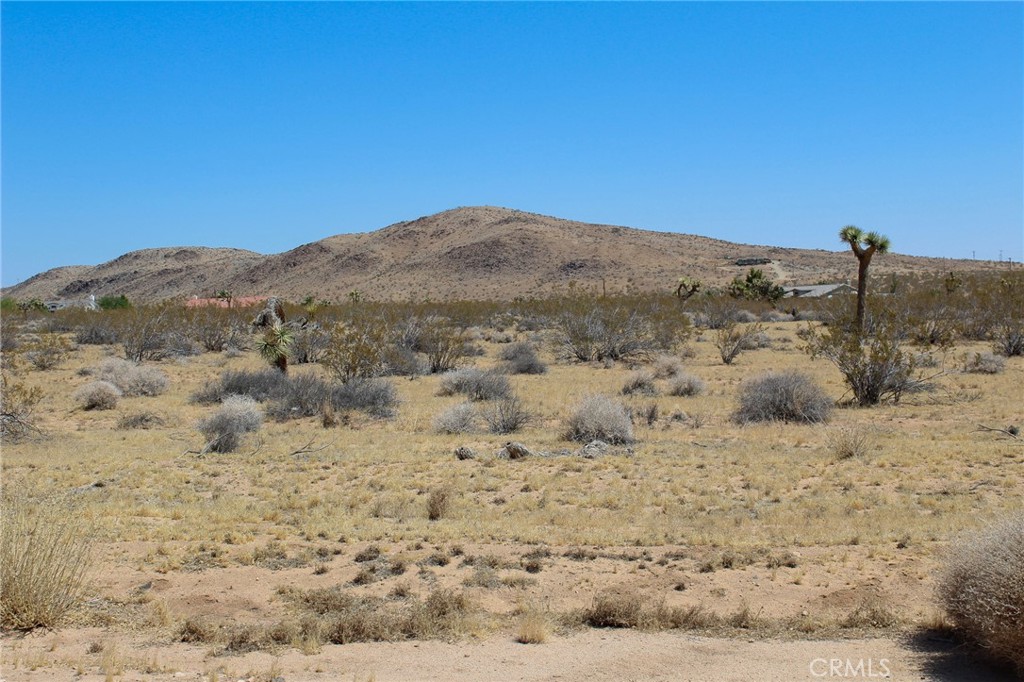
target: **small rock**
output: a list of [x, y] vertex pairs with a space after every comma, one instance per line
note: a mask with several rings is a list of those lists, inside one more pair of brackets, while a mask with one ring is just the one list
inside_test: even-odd
[[522, 444], [517, 442], [507, 442], [497, 456], [512, 460], [525, 458], [531, 455], [531, 451]]
[[471, 449], [465, 446], [458, 446], [454, 451], [456, 458], [461, 461], [466, 460], [474, 459], [476, 457], [476, 453]]

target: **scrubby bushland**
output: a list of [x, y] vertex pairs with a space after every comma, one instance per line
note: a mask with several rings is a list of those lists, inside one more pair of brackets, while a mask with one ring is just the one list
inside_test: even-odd
[[499, 356], [504, 363], [504, 369], [511, 374], [542, 374], [547, 372], [547, 367], [540, 359], [533, 345], [527, 342], [517, 342], [503, 349]]
[[76, 390], [73, 397], [84, 410], [107, 410], [115, 408], [118, 400], [122, 395], [122, 391], [110, 382], [104, 381], [93, 381]]
[[229, 371], [224, 373], [218, 382], [211, 383], [192, 396], [192, 402], [203, 403], [221, 402], [231, 395], [244, 395], [267, 405], [268, 416], [278, 420], [323, 415], [325, 409], [336, 411], [360, 410], [377, 417], [390, 417], [394, 414], [398, 401], [393, 384], [383, 379], [353, 379], [344, 383], [326, 380], [313, 374], [286, 375], [276, 370], [257, 371]]
[[565, 422], [564, 437], [569, 440], [584, 442], [600, 440], [613, 444], [627, 444], [635, 442], [631, 420], [625, 408], [621, 403], [602, 395], [592, 395], [586, 397], [572, 409]]
[[476, 430], [478, 417], [475, 407], [472, 403], [467, 402], [450, 407], [436, 416], [433, 421], [433, 429], [436, 433], [451, 434], [469, 433]]
[[828, 421], [832, 407], [832, 402], [820, 387], [808, 376], [798, 372], [793, 371], [781, 373], [772, 373], [747, 381], [742, 385], [739, 396], [740, 404], [733, 417], [736, 422], [743, 423], [765, 421], [775, 421], [816, 423]]
[[940, 578], [938, 591], [943, 604], [959, 630], [997, 658], [1011, 661], [1024, 675], [1024, 513], [1019, 512], [983, 531], [955, 541], [949, 551], [945, 568]]
[[91, 531], [82, 523], [83, 516], [59, 500], [32, 501], [5, 492], [0, 529], [0, 627], [12, 630], [29, 630], [41, 627], [54, 628], [61, 625], [82, 599], [84, 583], [90, 564]]
[[492, 400], [508, 397], [511, 393], [511, 386], [506, 376], [494, 371], [486, 371], [475, 368], [465, 368], [446, 373], [442, 378], [439, 390], [439, 395], [446, 396], [461, 394], [465, 395], [472, 400]]
[[483, 416], [488, 425], [490, 432], [496, 434], [507, 434], [516, 432], [528, 424], [533, 417], [524, 407], [521, 400], [516, 395], [509, 395], [484, 406], [481, 410]]
[[157, 368], [144, 366], [118, 358], [107, 358], [92, 373], [98, 379], [113, 384], [126, 396], [156, 396], [162, 394], [168, 386], [167, 376]]
[[204, 450], [216, 452], [232, 452], [239, 446], [243, 435], [257, 431], [262, 427], [263, 414], [255, 400], [246, 396], [229, 396], [223, 402], [218, 410], [211, 416], [200, 421], [197, 427], [207, 441]]

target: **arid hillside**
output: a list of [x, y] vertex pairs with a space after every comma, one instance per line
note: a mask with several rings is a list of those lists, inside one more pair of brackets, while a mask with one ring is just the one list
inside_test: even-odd
[[[264, 255], [245, 250], [196, 247], [173, 247], [135, 251], [98, 266], [73, 266], [51, 269], [3, 291], [6, 296], [46, 299], [124, 294], [137, 301], [211, 295], [225, 289], [237, 296], [276, 294], [293, 300], [309, 295], [337, 301], [353, 290], [370, 299], [507, 299], [563, 293], [571, 286], [599, 292], [670, 291], [680, 276], [698, 277], [709, 285], [724, 284], [750, 267], [736, 262], [748, 258], [767, 258], [772, 262], [762, 266], [773, 279], [786, 285], [849, 280], [855, 276], [855, 260], [847, 250], [825, 251], [736, 244], [700, 236], [584, 223], [498, 207], [470, 207], [451, 210], [366, 233], [337, 235], [278, 254]], [[893, 253], [875, 259], [872, 265], [874, 275], [987, 269], [997, 266], [990, 262], [917, 257]]]

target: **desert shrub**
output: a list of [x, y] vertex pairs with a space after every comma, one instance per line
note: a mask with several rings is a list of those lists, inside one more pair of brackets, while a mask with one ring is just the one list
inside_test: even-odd
[[168, 386], [167, 376], [157, 368], [144, 366], [118, 358], [107, 358], [93, 371], [93, 375], [99, 380], [106, 381], [118, 387], [125, 396], [156, 396], [162, 394]]
[[471, 433], [477, 429], [477, 413], [472, 403], [466, 402], [448, 408], [435, 417], [433, 421], [433, 430], [438, 433], [451, 434]]
[[85, 577], [90, 564], [91, 532], [83, 523], [83, 516], [61, 501], [33, 501], [8, 495], [3, 500], [3, 522], [0, 526], [0, 628], [19, 630], [28, 630], [40, 627], [53, 628], [62, 624], [82, 598]]
[[755, 333], [746, 335], [742, 342], [742, 350], [754, 350], [771, 348], [772, 341], [769, 335], [763, 331], [760, 331]]
[[689, 373], [684, 373], [674, 377], [669, 381], [668, 390], [668, 395], [680, 397], [690, 397], [699, 395], [705, 391], [705, 382], [699, 378]]
[[585, 443], [595, 440], [601, 440], [613, 444], [626, 444], [634, 442], [632, 423], [625, 408], [621, 403], [601, 395], [589, 395], [574, 407], [566, 420], [564, 438]]
[[767, 310], [760, 315], [760, 320], [764, 322], [774, 323], [789, 322], [794, 321], [795, 317], [792, 314], [776, 310]]
[[50, 370], [58, 367], [66, 361], [71, 350], [71, 346], [66, 339], [58, 334], [50, 332], [41, 334], [33, 341], [25, 346], [24, 354], [29, 363], [39, 370]]
[[204, 450], [216, 452], [231, 452], [238, 448], [244, 434], [258, 431], [262, 425], [263, 414], [255, 400], [246, 396], [229, 396], [223, 402], [220, 408], [211, 416], [200, 421], [197, 427], [207, 441]]
[[393, 416], [398, 400], [393, 385], [386, 380], [357, 378], [344, 383], [324, 380], [313, 375], [308, 374], [291, 377], [282, 383], [279, 391], [268, 406], [268, 415], [279, 420], [320, 415], [326, 407], [339, 412], [358, 410], [377, 417], [385, 418]]
[[84, 410], [107, 410], [115, 408], [118, 400], [122, 395], [122, 391], [113, 384], [106, 381], [93, 381], [77, 389], [73, 396]]
[[586, 362], [590, 361], [640, 359], [647, 357], [655, 347], [651, 326], [639, 312], [620, 306], [608, 307], [590, 307], [584, 310], [571, 310], [563, 312], [558, 321], [559, 344], [566, 357]]
[[131, 304], [128, 298], [124, 295], [108, 295], [99, 297], [96, 301], [98, 307], [102, 310], [109, 310], [126, 309], [131, 308]]
[[214, 306], [201, 306], [188, 309], [184, 312], [189, 337], [205, 350], [209, 352], [221, 352], [230, 346], [237, 346], [242, 343], [241, 339], [244, 335], [240, 320], [234, 317], [230, 311]]
[[466, 346], [463, 330], [449, 321], [438, 317], [431, 317], [422, 321], [416, 341], [413, 349], [424, 353], [427, 357], [428, 365], [431, 373], [442, 373], [454, 370], [460, 359], [465, 356]]
[[984, 353], [965, 354], [963, 358], [963, 367], [964, 371], [970, 373], [997, 374], [1005, 371], [1006, 361], [1003, 357], [995, 355], [991, 353], [986, 352]]
[[257, 371], [230, 371], [223, 373], [219, 381], [209, 384], [191, 397], [192, 402], [203, 403], [221, 402], [231, 395], [244, 395], [258, 402], [267, 403], [267, 415], [276, 420], [322, 415], [325, 405], [336, 411], [360, 410], [377, 417], [389, 417], [393, 415], [398, 402], [394, 387], [384, 379], [354, 379], [345, 383], [329, 381], [310, 373], [287, 375], [272, 369]]
[[637, 628], [647, 624], [648, 616], [645, 610], [645, 600], [639, 595], [631, 591], [616, 592], [612, 591], [606, 591], [595, 596], [593, 603], [584, 613], [583, 620], [588, 626], [603, 628]]
[[653, 373], [647, 372], [634, 372], [629, 377], [621, 390], [622, 395], [636, 395], [655, 396], [659, 393], [655, 383], [655, 377]]
[[727, 321], [715, 330], [714, 343], [720, 354], [722, 361], [727, 365], [731, 364], [742, 351], [754, 347], [758, 347], [755, 340], [763, 334], [763, 327], [761, 323], [757, 322], [743, 326], [734, 321]]
[[191, 396], [191, 401], [203, 404], [221, 402], [230, 395], [242, 395], [247, 396], [259, 402], [265, 402], [282, 394], [288, 381], [288, 377], [280, 372], [268, 369], [259, 371], [235, 370], [224, 372], [217, 382], [210, 383]]
[[833, 403], [820, 387], [807, 375], [793, 371], [781, 373], [771, 373], [745, 382], [740, 389], [740, 405], [733, 417], [736, 422], [743, 423], [762, 421], [773, 421], [818, 423], [828, 421]]
[[664, 379], [675, 377], [683, 373], [684, 369], [682, 362], [679, 358], [667, 355], [661, 355], [656, 358], [651, 369], [655, 378]]
[[453, 494], [451, 488], [439, 488], [431, 491], [427, 500], [427, 516], [428, 520], [435, 521], [443, 518], [451, 511]]
[[89, 320], [77, 326], [74, 337], [76, 343], [84, 345], [111, 345], [117, 343], [118, 338], [111, 319], [105, 315], [96, 315]]
[[499, 356], [504, 363], [505, 370], [511, 374], [542, 374], [547, 371], [547, 367], [539, 358], [533, 345], [527, 342], [517, 342], [503, 349]]
[[996, 657], [1013, 663], [1024, 673], [1024, 513], [1018, 512], [981, 532], [955, 541], [951, 546], [938, 588], [941, 601], [958, 629]]
[[532, 417], [525, 409], [520, 399], [513, 394], [495, 401], [489, 405], [484, 407], [481, 411], [491, 433], [498, 434], [506, 434], [516, 432], [528, 424]]
[[735, 311], [733, 318], [736, 322], [747, 324], [754, 323], [758, 321], [757, 315], [745, 309]]
[[839, 461], [852, 458], [865, 458], [872, 441], [870, 432], [863, 429], [855, 429], [843, 428], [830, 433], [828, 439], [828, 446], [830, 450]]
[[336, 324], [329, 329], [322, 364], [343, 382], [356, 378], [365, 378], [374, 377], [384, 373], [386, 362], [386, 352], [388, 345], [388, 329], [382, 320], [365, 320], [359, 319]]
[[332, 386], [330, 397], [331, 405], [338, 411], [359, 410], [376, 417], [387, 418], [394, 416], [398, 403], [398, 398], [393, 384], [386, 380], [377, 378], [351, 381], [344, 384], [336, 384]]
[[144, 360], [157, 360], [167, 356], [169, 336], [175, 326], [175, 313], [181, 312], [171, 308], [170, 303], [159, 306], [148, 306], [116, 311], [112, 319], [119, 343], [122, 345], [125, 359], [140, 362]]
[[0, 439], [4, 442], [16, 442], [24, 438], [29, 434], [38, 431], [33, 422], [33, 412], [38, 404], [42, 399], [42, 391], [37, 387], [28, 387], [23, 383], [11, 380], [6, 371], [0, 369]]
[[493, 400], [506, 397], [511, 394], [511, 386], [507, 377], [495, 371], [486, 371], [475, 368], [465, 368], [446, 373], [442, 378], [439, 390], [439, 395], [448, 396], [458, 394], [464, 394], [472, 400]]
[[288, 351], [290, 360], [295, 364], [305, 364], [322, 362], [330, 345], [328, 332], [318, 324], [312, 323], [296, 331]]
[[839, 369], [859, 406], [871, 406], [888, 399], [898, 402], [903, 393], [913, 389], [916, 383], [913, 377], [915, 366], [914, 356], [903, 351], [899, 343], [899, 331], [893, 326], [899, 322], [889, 321], [884, 322], [874, 321], [875, 333], [860, 337], [842, 322], [834, 323], [823, 329], [810, 326], [800, 332], [800, 336], [808, 343], [806, 349], [813, 357], [825, 357]]

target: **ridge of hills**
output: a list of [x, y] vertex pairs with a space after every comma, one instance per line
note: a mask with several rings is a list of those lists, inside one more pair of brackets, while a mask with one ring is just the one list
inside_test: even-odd
[[[580, 222], [504, 208], [484, 206], [457, 208], [364, 233], [334, 235], [278, 254], [264, 255], [242, 249], [183, 246], [136, 250], [96, 266], [73, 265], [50, 269], [2, 291], [5, 296], [47, 300], [124, 294], [133, 300], [146, 301], [211, 296], [224, 289], [236, 296], [276, 295], [294, 301], [309, 295], [337, 301], [353, 290], [370, 300], [510, 300], [516, 297], [543, 297], [567, 292], [570, 285], [597, 292], [671, 292], [682, 275], [699, 278], [710, 286], [725, 284], [750, 269], [736, 261], [747, 258], [771, 259], [770, 263], [757, 266], [782, 285], [849, 281], [856, 277], [856, 261], [847, 249], [832, 251], [738, 244], [701, 236]], [[998, 266], [992, 262], [911, 256], [891, 253], [872, 260], [872, 275], [991, 270]]]

